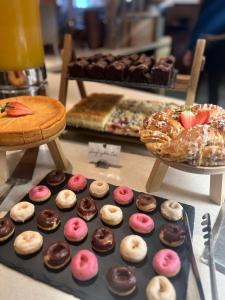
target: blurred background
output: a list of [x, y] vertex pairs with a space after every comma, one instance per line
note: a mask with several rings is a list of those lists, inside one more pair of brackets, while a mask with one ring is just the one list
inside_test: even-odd
[[[225, 21], [225, 0], [219, 0], [142, 0], [41, 0], [41, 19], [46, 59], [46, 65], [49, 72], [60, 72], [60, 51], [63, 46], [63, 40], [64, 34], [69, 32], [72, 34], [77, 56], [83, 56], [101, 52], [117, 54], [144, 53], [153, 54], [159, 57], [168, 55], [172, 53], [176, 58], [176, 66], [181, 74], [190, 72], [192, 53], [197, 37], [203, 37], [208, 39], [208, 44], [212, 43], [217, 45], [208, 53], [220, 58], [218, 48], [223, 50], [225, 27], [225, 23], [217, 27], [218, 12], [223, 13], [222, 17]], [[223, 77], [225, 70], [225, 65], [223, 61], [213, 63], [213, 59], [209, 59], [210, 66], [206, 66], [201, 78], [198, 93], [197, 101], [217, 103], [224, 106], [225, 87]], [[182, 99], [185, 95], [168, 91], [165, 94]], [[206, 28], [204, 22], [211, 20], [212, 26], [205, 31], [200, 28]], [[217, 66], [212, 69], [212, 65], [221, 65], [218, 71]], [[218, 78], [216, 74], [221, 74]], [[214, 7], [210, 7], [213, 3]]]

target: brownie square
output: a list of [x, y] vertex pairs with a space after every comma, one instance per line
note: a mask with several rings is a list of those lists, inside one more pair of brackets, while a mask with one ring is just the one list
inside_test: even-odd
[[136, 66], [135, 65], [131, 66], [128, 71], [128, 81], [135, 82], [145, 82], [149, 80], [150, 79], [150, 75], [149, 66], [148, 64], [140, 64]]
[[151, 71], [151, 83], [159, 85], [166, 85], [168, 84], [171, 77], [172, 71], [172, 67], [173, 66], [164, 64], [159, 64], [155, 66], [154, 66]]
[[89, 64], [89, 66], [87, 68], [87, 73], [86, 71], [87, 77], [95, 79], [104, 79], [105, 75], [105, 71], [107, 66], [108, 65], [106, 61], [102, 60], [98, 61], [99, 62]]
[[89, 62], [88, 61], [83, 59], [83, 60], [76, 61], [69, 63], [68, 67], [69, 71], [69, 76], [74, 77], [84, 77], [86, 75], [86, 71], [87, 67], [89, 64]]
[[106, 72], [106, 78], [107, 80], [111, 80], [116, 81], [125, 80], [126, 76], [127, 68], [123, 62], [119, 61], [115, 61], [107, 67]]

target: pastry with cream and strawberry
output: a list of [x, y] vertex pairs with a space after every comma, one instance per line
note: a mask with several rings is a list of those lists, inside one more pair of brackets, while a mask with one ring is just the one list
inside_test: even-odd
[[199, 103], [194, 105], [183, 105], [177, 108], [170, 108], [162, 112], [157, 112], [146, 118], [140, 131], [141, 140], [145, 143], [148, 149], [155, 155], [165, 160], [170, 161], [186, 162], [193, 165], [212, 166], [225, 165], [225, 110], [221, 107], [209, 104], [200, 105]]
[[34, 143], [35, 142], [39, 142], [57, 134], [65, 127], [65, 108], [59, 101], [45, 96], [21, 96], [17, 97], [0, 100], [0, 146], [15, 146]]

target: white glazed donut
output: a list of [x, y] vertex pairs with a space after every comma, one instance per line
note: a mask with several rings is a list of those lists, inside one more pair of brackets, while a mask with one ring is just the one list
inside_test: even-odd
[[109, 189], [109, 185], [104, 181], [100, 180], [95, 180], [97, 181], [94, 181], [90, 184], [89, 191], [91, 195], [92, 196], [96, 198], [102, 198], [108, 193]]
[[123, 215], [122, 211], [118, 206], [112, 205], [104, 205], [100, 210], [100, 216], [103, 222], [109, 225], [113, 226], [117, 225], [121, 223], [123, 219]]
[[43, 243], [43, 239], [42, 235], [38, 232], [34, 231], [25, 231], [23, 232], [17, 236], [14, 242], [14, 248], [16, 252], [17, 253], [21, 255], [27, 255], [32, 254], [36, 252], [42, 247]]
[[76, 195], [73, 191], [66, 189], [64, 189], [59, 192], [55, 200], [57, 207], [61, 209], [68, 209], [74, 206], [75, 205], [77, 200]]
[[148, 300], [176, 300], [176, 292], [174, 287], [172, 284], [166, 277], [162, 276], [154, 276], [149, 282], [146, 288], [146, 295]]
[[29, 219], [34, 215], [35, 208], [34, 205], [29, 202], [25, 201], [22, 201], [13, 206], [10, 211], [10, 217], [16, 222], [24, 222]]
[[171, 200], [166, 200], [168, 201], [164, 201], [161, 205], [161, 214], [167, 219], [173, 221], [177, 221], [181, 219], [182, 219], [183, 215], [183, 208], [178, 202]]
[[130, 235], [123, 238], [123, 239], [120, 244], [120, 253], [123, 259], [129, 262], [139, 262], [143, 260], [146, 257], [147, 253], [147, 245], [143, 238], [137, 235]]

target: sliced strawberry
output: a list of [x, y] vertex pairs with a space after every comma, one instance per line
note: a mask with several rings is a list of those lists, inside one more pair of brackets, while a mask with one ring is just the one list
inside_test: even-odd
[[5, 110], [8, 116], [15, 117], [29, 115], [33, 114], [33, 111], [22, 103], [20, 102], [10, 102], [6, 104]]
[[201, 109], [203, 110], [198, 110], [197, 114], [196, 115], [196, 123], [199, 124], [206, 124], [208, 122], [210, 115], [210, 111], [207, 109]]
[[186, 110], [180, 113], [180, 121], [184, 128], [186, 129], [194, 127], [196, 124], [196, 117], [191, 110]]

